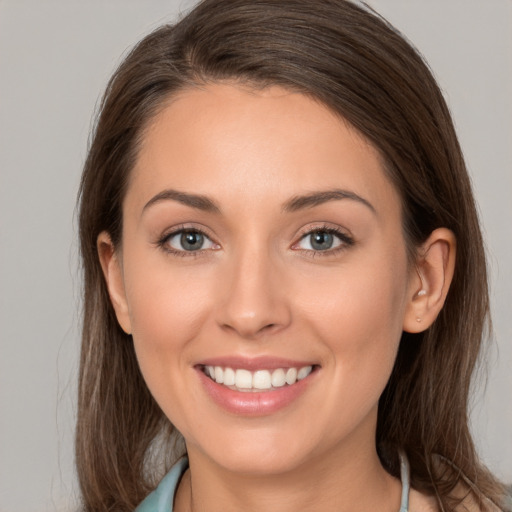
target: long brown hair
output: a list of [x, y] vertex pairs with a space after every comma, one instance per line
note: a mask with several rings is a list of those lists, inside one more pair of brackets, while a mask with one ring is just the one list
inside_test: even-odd
[[152, 488], [177, 453], [169, 448], [178, 436], [152, 398], [139, 371], [131, 339], [119, 328], [110, 302], [97, 255], [96, 242], [99, 232], [108, 231], [116, 247], [122, 243], [122, 204], [130, 173], [145, 128], [167, 99], [181, 89], [215, 81], [242, 82], [259, 88], [276, 84], [315, 97], [349, 122], [380, 151], [388, 174], [402, 196], [404, 235], [411, 255], [435, 228], [445, 226], [453, 231], [457, 239], [457, 261], [454, 279], [443, 310], [432, 327], [422, 334], [403, 334], [395, 367], [380, 401], [376, 441], [381, 460], [391, 474], [399, 475], [397, 452], [404, 449], [410, 459], [413, 487], [437, 496], [442, 511], [456, 510], [455, 489], [462, 482], [483, 510], [501, 501], [502, 487], [478, 461], [468, 426], [467, 408], [471, 377], [480, 351], [489, 307], [484, 249], [469, 179], [449, 111], [434, 78], [420, 56], [395, 29], [376, 14], [345, 0], [204, 0], [177, 24], [163, 26], [142, 40], [125, 59], [108, 84], [84, 168], [79, 197], [79, 225], [84, 277], [84, 302], [76, 445], [77, 466], [85, 511], [132, 510]]

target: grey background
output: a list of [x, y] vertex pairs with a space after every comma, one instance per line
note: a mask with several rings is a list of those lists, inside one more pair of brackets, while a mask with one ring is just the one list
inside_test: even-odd
[[[193, 4], [192, 0], [0, 0], [0, 512], [71, 511], [76, 501], [76, 486], [73, 465], [73, 433], [79, 336], [78, 331], [80, 279], [78, 270], [74, 203], [93, 110], [109, 76], [123, 53], [147, 32]], [[512, 0], [373, 0], [368, 2], [402, 30], [426, 57], [439, 80], [451, 107], [472, 175], [488, 244], [496, 344], [489, 357], [487, 387], [475, 395], [472, 419], [476, 440], [484, 460], [502, 478], [512, 483], [512, 329], [510, 319], [512, 311], [512, 172]]]

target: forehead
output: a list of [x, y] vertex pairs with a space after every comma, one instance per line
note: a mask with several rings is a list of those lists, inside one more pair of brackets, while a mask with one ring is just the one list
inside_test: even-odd
[[169, 100], [147, 127], [133, 172], [128, 193], [135, 191], [141, 202], [166, 188], [170, 188], [215, 196], [221, 201], [241, 197], [245, 199], [284, 201], [292, 195], [305, 193], [320, 189], [347, 188], [384, 207], [392, 203], [398, 204], [398, 196], [383, 170], [382, 160], [374, 147], [337, 114], [308, 96], [279, 87], [271, 87], [260, 90], [229, 84], [212, 84], [183, 91]]

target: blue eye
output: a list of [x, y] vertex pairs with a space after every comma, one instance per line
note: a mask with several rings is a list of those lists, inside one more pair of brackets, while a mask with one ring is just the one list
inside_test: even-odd
[[329, 229], [318, 229], [305, 234], [296, 245], [296, 247], [303, 250], [316, 251], [327, 251], [339, 248], [344, 245], [353, 245], [353, 240], [346, 235], [335, 230]]
[[199, 231], [195, 230], [181, 230], [169, 236], [165, 241], [166, 245], [170, 246], [173, 250], [181, 252], [192, 252], [214, 248], [215, 244], [205, 235]]

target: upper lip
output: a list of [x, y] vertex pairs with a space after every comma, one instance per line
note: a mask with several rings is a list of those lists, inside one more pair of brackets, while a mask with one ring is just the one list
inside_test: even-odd
[[250, 371], [262, 370], [263, 369], [272, 370], [282, 368], [301, 368], [307, 366], [316, 366], [317, 364], [311, 361], [301, 360], [303, 361], [289, 359], [285, 358], [265, 356], [254, 357], [230, 356], [223, 357], [215, 357], [199, 361], [196, 366], [217, 366], [225, 368], [228, 367], [234, 369], [246, 369]]

